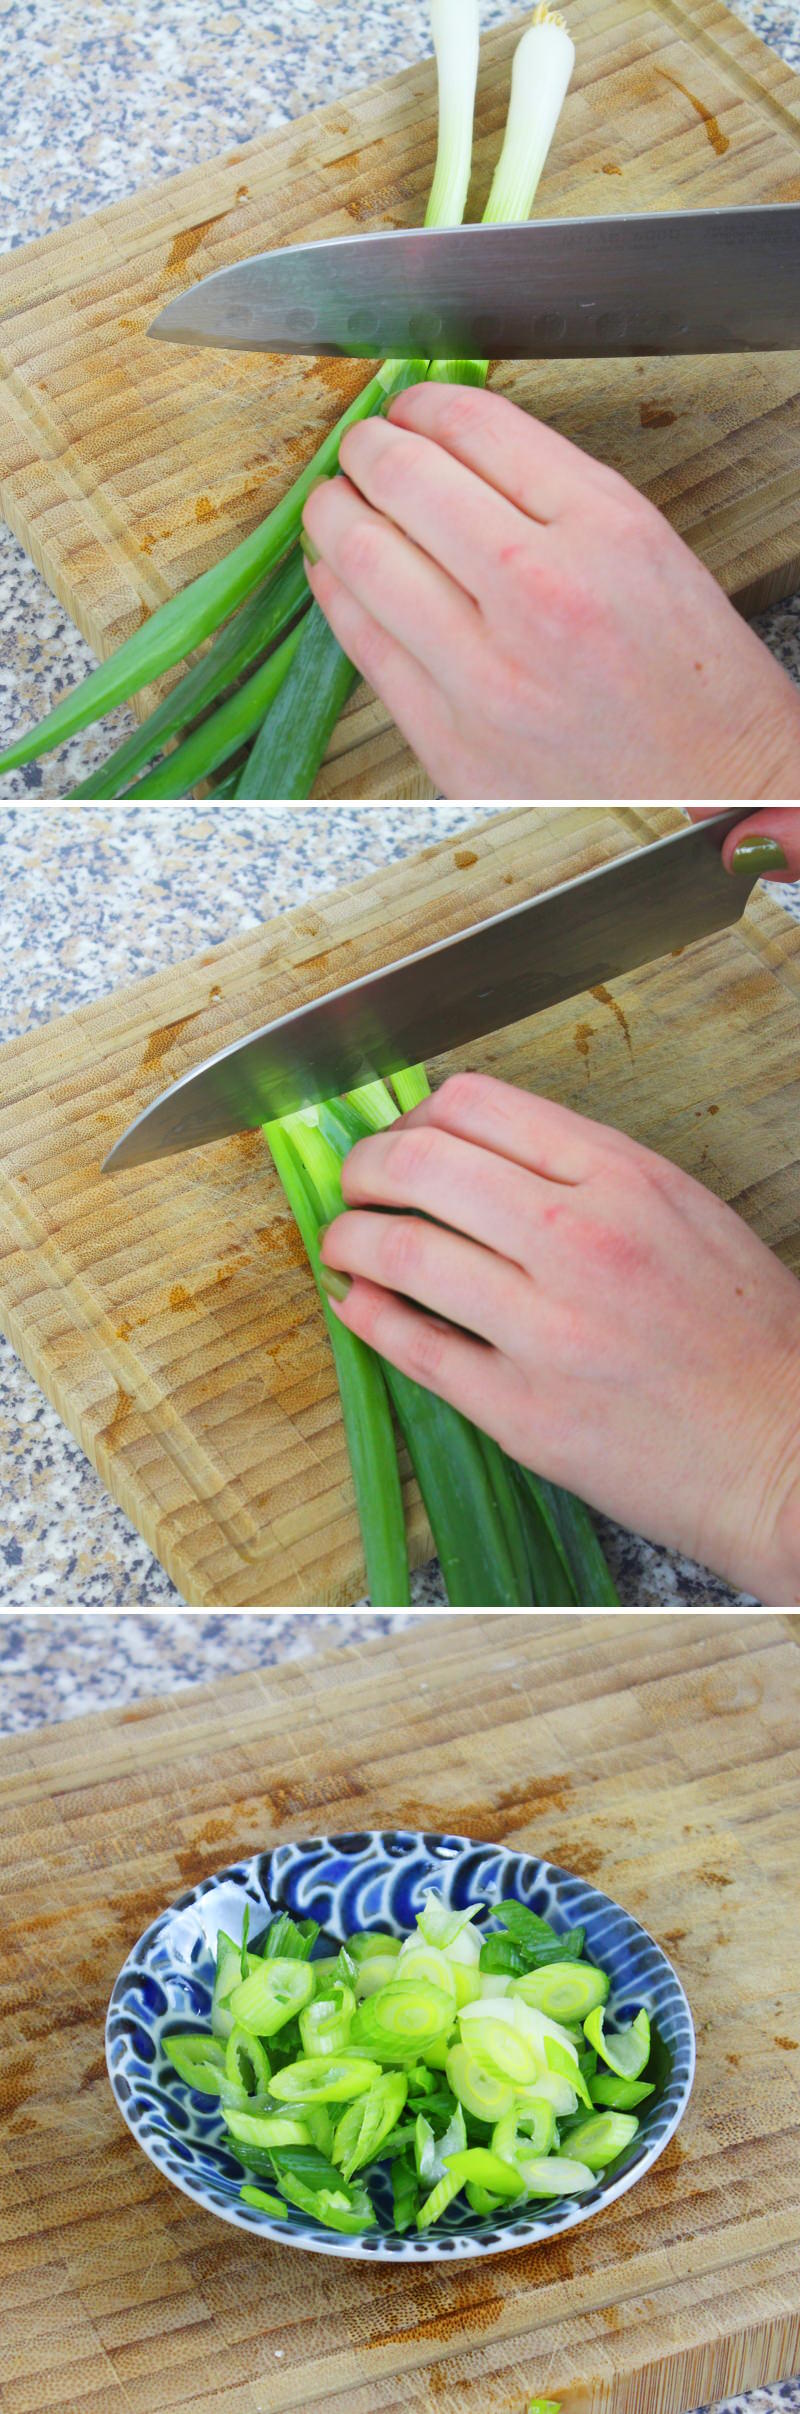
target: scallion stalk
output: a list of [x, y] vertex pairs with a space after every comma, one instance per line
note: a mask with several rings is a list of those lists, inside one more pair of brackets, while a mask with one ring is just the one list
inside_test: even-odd
[[398, 377], [381, 369], [349, 407], [311, 461], [266, 520], [226, 557], [153, 613], [141, 628], [58, 704], [35, 729], [0, 756], [0, 772], [15, 769], [62, 744], [183, 659], [217, 628], [299, 539], [305, 501], [319, 478], [336, 471], [340, 446], [346, 428], [384, 409], [393, 392], [399, 390]]
[[279, 638], [308, 603], [308, 587], [303, 557], [298, 546], [275, 573], [272, 569], [231, 617], [223, 624], [212, 646], [133, 733], [115, 749], [102, 766], [72, 791], [73, 801], [95, 798], [119, 797], [138, 772], [168, 745], [178, 732], [184, 731], [241, 676], [244, 671]]
[[211, 714], [194, 728], [186, 739], [131, 788], [126, 790], [127, 798], [182, 798], [229, 759], [232, 751], [243, 745], [263, 723], [264, 716], [285, 683], [301, 641], [304, 624], [303, 619], [245, 682]]
[[529, 218], [572, 75], [576, 53], [562, 16], [545, 5], [536, 8], [533, 19], [517, 48], [513, 61], [511, 98], [504, 143], [484, 216], [487, 223], [516, 224]]
[[341, 1188], [326, 1189], [323, 1200], [309, 1186], [304, 1165], [290, 1136], [293, 1119], [264, 1126], [268, 1147], [303, 1240], [316, 1283], [334, 1357], [372, 1600], [382, 1606], [405, 1607], [411, 1600], [402, 1494], [391, 1414], [380, 1362], [332, 1313], [320, 1280], [319, 1228], [341, 1209]]

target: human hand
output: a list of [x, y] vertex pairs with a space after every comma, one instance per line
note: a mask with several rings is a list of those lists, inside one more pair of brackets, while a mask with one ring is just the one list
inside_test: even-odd
[[322, 1245], [323, 1265], [353, 1279], [345, 1298], [332, 1301], [344, 1324], [400, 1369], [460, 1409], [516, 1459], [661, 1545], [688, 1553], [768, 1603], [800, 1601], [800, 1284], [732, 1211], [681, 1170], [616, 1131], [493, 1079], [467, 1074], [452, 1078], [412, 1114], [353, 1148], [342, 1170], [347, 1211], [329, 1227]]
[[346, 653], [375, 688], [440, 792], [457, 799], [784, 797], [800, 789], [800, 700], [787, 677], [661, 515], [621, 477], [497, 394], [429, 382], [396, 398], [388, 419], [374, 418], [350, 429], [341, 444], [341, 475], [314, 490], [303, 518], [319, 560], [308, 569], [311, 587]]
[[[727, 836], [722, 849], [722, 858], [728, 872], [788, 882], [800, 879], [800, 805], [781, 808], [762, 806], [750, 815], [746, 815]], [[714, 808], [690, 808], [690, 819], [697, 820], [708, 817]]]

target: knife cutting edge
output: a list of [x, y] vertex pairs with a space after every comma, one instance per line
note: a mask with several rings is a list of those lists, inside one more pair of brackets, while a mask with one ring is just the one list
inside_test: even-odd
[[740, 918], [753, 884], [727, 874], [720, 857], [724, 838], [742, 817], [741, 807], [731, 808], [588, 872], [299, 1008], [233, 1044], [173, 1084], [131, 1123], [107, 1156], [102, 1171], [122, 1170], [221, 1139], [462, 1046], [730, 925]]
[[381, 355], [550, 359], [800, 348], [800, 202], [691, 211], [660, 212], [375, 233], [277, 249], [221, 270], [170, 302], [148, 330], [152, 336], [177, 342], [280, 353], [374, 358]]

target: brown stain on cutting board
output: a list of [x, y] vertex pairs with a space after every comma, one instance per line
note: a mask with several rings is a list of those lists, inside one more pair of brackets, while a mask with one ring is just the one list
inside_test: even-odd
[[590, 1078], [589, 1056], [590, 1042], [594, 1034], [594, 1028], [590, 1023], [583, 1021], [576, 1026], [574, 1041], [575, 1049], [584, 1064], [587, 1078]]
[[166, 275], [176, 275], [189, 262], [200, 247], [211, 228], [228, 217], [230, 211], [224, 210], [207, 219], [181, 231], [174, 237], [165, 270]]
[[307, 1263], [306, 1252], [299, 1232], [296, 1226], [287, 1222], [277, 1222], [266, 1227], [254, 1228], [254, 1238], [262, 1249], [271, 1259], [275, 1265], [298, 1266]]
[[126, 1426], [133, 1407], [133, 1399], [121, 1384], [116, 1384], [116, 1401], [109, 1424], [102, 1431], [102, 1437], [108, 1449], [113, 1449], [120, 1439]]
[[478, 855], [470, 849], [462, 848], [455, 851], [454, 861], [458, 869], [469, 869], [479, 861]]
[[204, 525], [211, 523], [218, 517], [220, 507], [213, 504], [207, 495], [203, 495], [197, 498], [195, 505], [195, 516], [199, 524]]
[[629, 1055], [633, 1062], [633, 1049], [629, 1025], [624, 1011], [620, 1003], [602, 983], [594, 986], [591, 993], [599, 1003], [610, 1010], [622, 1030]]
[[184, 1312], [194, 1307], [195, 1303], [193, 1296], [182, 1284], [177, 1283], [171, 1287], [169, 1295], [169, 1306], [172, 1312]]
[[724, 155], [730, 147], [730, 139], [720, 128], [717, 118], [700, 98], [696, 95], [671, 71], [665, 68], [659, 68], [655, 71], [666, 81], [685, 96], [701, 121], [712, 149], [718, 157]]
[[396, 2330], [386, 2330], [369, 2342], [372, 2347], [383, 2348], [387, 2346], [402, 2348], [408, 2345], [429, 2343], [446, 2344], [461, 2333], [480, 2334], [491, 2328], [503, 2308], [503, 2299], [497, 2289], [485, 2289], [478, 2298], [463, 2293], [456, 2268], [452, 2273], [453, 2299], [447, 2310], [431, 2314]]
[[667, 427], [674, 424], [678, 415], [672, 408], [652, 402], [642, 401], [639, 406], [639, 417], [641, 426], [646, 429], [655, 429]]
[[775, 2045], [782, 2051], [794, 2051], [800, 2049], [800, 2041], [796, 2040], [777, 2034], [774, 2038]]
[[[448, 1819], [451, 1832], [469, 1836], [479, 1842], [501, 1843], [512, 1830], [536, 1825], [541, 1832], [537, 1838], [544, 1850], [544, 1822], [554, 1812], [568, 1813], [574, 1791], [573, 1782], [567, 1775], [560, 1774], [551, 1778], [543, 1777], [527, 1785], [513, 1786], [496, 1795], [491, 1801], [466, 1801], [457, 1797], [448, 1803]], [[415, 1824], [424, 1830], [430, 1823], [430, 1804], [404, 1798], [402, 1806], [403, 1816], [409, 1824]], [[549, 1849], [549, 1826], [545, 1840]]]
[[32, 2051], [25, 2050], [15, 2054], [6, 2064], [0, 2077], [0, 2109], [6, 2116], [17, 2112], [28, 2100], [33, 2091], [32, 2085], [36, 2064], [36, 2057]]
[[140, 1071], [149, 1070], [160, 1064], [176, 1043], [182, 1034], [199, 1016], [199, 1010], [191, 1014], [164, 1025], [154, 1031], [149, 1038], [140, 1065]]

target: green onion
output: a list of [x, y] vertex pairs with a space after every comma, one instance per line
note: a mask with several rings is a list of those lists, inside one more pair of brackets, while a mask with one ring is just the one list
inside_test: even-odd
[[352, 2054], [346, 2057], [306, 2056], [273, 2075], [270, 2090], [277, 2101], [316, 2104], [347, 2102], [367, 2092], [382, 2076], [380, 2067], [373, 2059]]
[[[385, 1083], [375, 1080], [341, 1100], [310, 1108], [265, 1127], [269, 1147], [307, 1249], [334, 1350], [373, 1603], [384, 1607], [409, 1600], [409, 1575], [392, 1407], [418, 1482], [452, 1606], [531, 1607], [575, 1599], [567, 1547], [556, 1518], [561, 1495], [509, 1461], [494, 1440], [481, 1434], [454, 1408], [363, 1347], [333, 1313], [322, 1284], [318, 1234], [342, 1212], [341, 1167], [351, 1147], [366, 1133], [390, 1127], [399, 1112]], [[524, 1952], [515, 1952], [502, 1940], [487, 1938], [485, 1968], [519, 1974], [545, 1963], [574, 1957], [582, 1950], [583, 1933], [559, 1938], [547, 1923], [528, 1920]], [[395, 1097], [415, 1105], [429, 1094], [425, 1073], [418, 1067], [394, 1075]], [[574, 1503], [565, 1522], [573, 1531], [580, 1503]]]
[[273, 2217], [288, 2219], [288, 2206], [283, 2200], [267, 2192], [251, 2186], [243, 2186], [240, 2191], [241, 2200], [250, 2207], [265, 2211]]
[[526, 2002], [561, 2024], [584, 2019], [590, 2010], [607, 1999], [610, 1986], [606, 1974], [587, 1963], [572, 1960], [541, 1967], [513, 1980], [511, 1992], [516, 1993]]
[[478, 0], [431, 0], [431, 22], [437, 61], [439, 96], [439, 132], [436, 168], [425, 220], [426, 227], [460, 226], [465, 212], [472, 166], [474, 112], [479, 63], [480, 30]]
[[59, 745], [154, 680], [209, 636], [280, 560], [299, 537], [305, 503], [320, 477], [335, 471], [344, 430], [384, 408], [397, 384], [381, 370], [343, 415], [314, 458], [264, 523], [221, 561], [160, 608], [107, 662], [100, 665], [31, 732], [0, 757], [0, 772], [17, 768]]
[[300, 644], [272, 711], [267, 713], [268, 697], [254, 721], [262, 723], [259, 736], [240, 777], [236, 792], [239, 798], [285, 801], [307, 797], [350, 692], [356, 686], [357, 672], [342, 651], [319, 606], [314, 602], [300, 630]]
[[125, 793], [128, 798], [149, 799], [186, 796], [202, 779], [210, 776], [230, 756], [232, 749], [246, 741], [261, 724], [265, 710], [277, 695], [302, 642], [303, 622], [269, 655], [268, 660], [211, 715], [199, 723], [181, 745]]
[[574, 68], [575, 50], [562, 17], [545, 5], [536, 8], [532, 23], [516, 48], [512, 72], [512, 91], [504, 144], [485, 213], [487, 223], [519, 224], [530, 216]]
[[233, 2030], [228, 2041], [225, 2056], [225, 2069], [227, 2077], [251, 2096], [268, 2092], [271, 2073], [269, 2060], [260, 2038], [238, 2025]]
[[[568, 2028], [517, 1992], [460, 2001], [458, 1980], [492, 1989], [509, 1981], [481, 1977], [474, 1956], [480, 1944], [474, 1921], [487, 1908], [536, 1937], [548, 1924], [514, 1902], [452, 1911], [430, 1892], [410, 1936], [357, 1932], [339, 1952], [308, 1959], [320, 1935], [316, 1922], [275, 1917], [256, 1954], [219, 1935], [215, 1992], [240, 2020], [226, 2041], [199, 2029], [164, 2039], [166, 2055], [185, 2082], [217, 2097], [230, 2149], [245, 2169], [241, 2201], [270, 2213], [278, 2198], [327, 2227], [355, 2236], [377, 2219], [368, 2188], [372, 2173], [391, 2174], [396, 2231], [433, 2226], [460, 2193], [480, 2221], [493, 2221], [511, 2204], [581, 2194], [629, 2147], [639, 2126], [627, 2108], [594, 2109], [575, 2049], [582, 2027]], [[561, 1974], [572, 2010], [582, 1984], [589, 1996], [608, 1993], [608, 1976], [592, 1964], [568, 1962]], [[388, 1971], [381, 1984], [357, 2007], [351, 1979]], [[245, 1952], [248, 1970], [228, 1994], [230, 1973]], [[271, 2024], [269, 2056], [263, 2045], [265, 2011]], [[557, 1993], [558, 1972], [543, 1973]], [[589, 2115], [576, 2109], [580, 2092]]]
[[[368, 1583], [372, 1600], [384, 1606], [401, 1607], [410, 1603], [410, 1586], [402, 1494], [388, 1396], [379, 1361], [332, 1313], [320, 1280], [319, 1229], [331, 1219], [328, 1189], [323, 1202], [309, 1194], [304, 1169], [290, 1135], [296, 1120], [290, 1117], [285, 1128], [278, 1120], [264, 1127], [267, 1144], [299, 1228], [315, 1278], [335, 1362], [351, 1468], [366, 1559]], [[341, 1211], [341, 1190], [331, 1212]]]
[[569, 2140], [571, 2152], [591, 2170], [597, 2172], [604, 2170], [626, 2149], [638, 2132], [639, 2124], [634, 2115], [611, 2111], [600, 2114], [594, 2114], [571, 2130]]
[[590, 2043], [615, 2075], [622, 2078], [639, 2079], [648, 2062], [651, 2042], [650, 2024], [647, 2012], [643, 2007], [629, 2028], [606, 2035], [604, 2029], [604, 2011], [602, 2005], [597, 2005], [589, 2014], [584, 2023], [585, 2033]]
[[229, 2007], [236, 2024], [253, 2032], [257, 2037], [272, 2036], [310, 2000], [313, 1992], [313, 1981], [309, 1965], [294, 1958], [275, 1957], [269, 1960], [260, 1961], [247, 1977], [231, 1994]]
[[518, 2167], [523, 2180], [526, 2193], [533, 2197], [557, 2198], [563, 2195], [580, 2194], [595, 2185], [596, 2175], [586, 2164], [560, 2154], [554, 2156], [532, 2157], [521, 2160]]
[[186, 673], [144, 723], [115, 749], [102, 766], [72, 791], [72, 800], [120, 796], [128, 782], [168, 744], [169, 740], [201, 715], [280, 635], [308, 604], [308, 587], [303, 558], [298, 547], [278, 569], [269, 573], [227, 622], [201, 661]]
[[[326, 643], [318, 624], [324, 618], [314, 607], [285, 691], [270, 712], [238, 786], [238, 796], [270, 800], [308, 798], [341, 711], [356, 683], [358, 675], [328, 630]], [[470, 181], [480, 40], [478, 0], [430, 0], [431, 25], [437, 64], [439, 131], [436, 167], [425, 222], [427, 228], [461, 224]], [[384, 376], [399, 391], [401, 386], [423, 381], [430, 371], [428, 360], [385, 363]], [[455, 375], [455, 363], [447, 371]]]
[[589, 2091], [594, 2103], [602, 2106], [620, 2110], [630, 2110], [654, 2093], [654, 2084], [642, 2081], [624, 2078], [609, 2071], [589, 2073]]

